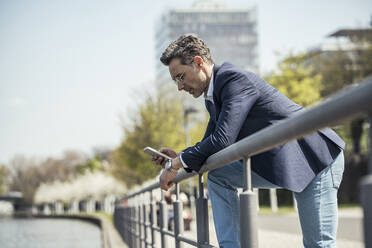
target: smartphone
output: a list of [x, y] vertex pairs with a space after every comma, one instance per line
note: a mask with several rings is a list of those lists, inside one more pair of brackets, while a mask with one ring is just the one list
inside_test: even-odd
[[150, 155], [153, 156], [159, 156], [169, 160], [173, 159], [171, 158], [165, 154], [162, 153], [150, 147], [145, 147], [144, 150], [145, 153]]

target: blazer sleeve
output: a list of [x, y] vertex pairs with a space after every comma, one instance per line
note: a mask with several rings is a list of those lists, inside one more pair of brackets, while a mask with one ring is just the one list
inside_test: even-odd
[[258, 92], [254, 84], [248, 80], [244, 74], [239, 74], [235, 72], [226, 72], [215, 80], [225, 80], [223, 88], [220, 90], [221, 110], [214, 130], [207, 138], [208, 128], [205, 136], [202, 141], [191, 147], [184, 150], [182, 154], [182, 158], [189, 168], [198, 172], [205, 161], [209, 156], [227, 147], [235, 142], [251, 108], [258, 98]]
[[210, 136], [215, 128], [215, 124], [214, 123], [210, 118], [204, 135], [204, 138], [203, 136], [202, 141], [206, 139], [209, 135]]

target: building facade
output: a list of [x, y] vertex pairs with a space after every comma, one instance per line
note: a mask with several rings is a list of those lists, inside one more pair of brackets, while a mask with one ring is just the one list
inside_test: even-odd
[[158, 61], [162, 53], [170, 42], [176, 39], [181, 35], [187, 33], [192, 33], [203, 39], [211, 50], [212, 57], [216, 64], [220, 64], [226, 61], [232, 62], [242, 68], [258, 73], [259, 69], [259, 65], [257, 19], [257, 13], [256, 8], [246, 9], [234, 9], [228, 8], [225, 4], [210, 0], [200, 0], [195, 2], [191, 8], [183, 9], [172, 9], [163, 14], [157, 24], [155, 37], [156, 45], [156, 80], [160, 83], [165, 83], [170, 81], [168, 69]]

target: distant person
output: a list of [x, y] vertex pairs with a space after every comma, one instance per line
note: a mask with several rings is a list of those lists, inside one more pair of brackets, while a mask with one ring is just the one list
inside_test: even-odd
[[[226, 62], [220, 66], [214, 64], [209, 49], [202, 40], [193, 35], [183, 35], [169, 45], [160, 58], [161, 62], [168, 67], [171, 77], [175, 82], [179, 91], [185, 90], [196, 98], [203, 95], [210, 118], [204, 137], [200, 142], [178, 153], [169, 148], [163, 148], [159, 150], [174, 159], [166, 161], [159, 157], [153, 158], [156, 163], [166, 167], [160, 177], [160, 187], [166, 191], [170, 188], [179, 168], [185, 168], [186, 172], [198, 171], [209, 156], [250, 135], [268, 126], [276, 123], [295, 114], [303, 109], [265, 81], [253, 73]], [[283, 188], [293, 191], [296, 199], [303, 236], [303, 243], [306, 248], [323, 247], [336, 247], [336, 236], [338, 221], [337, 192], [342, 178], [344, 167], [343, 151], [345, 144], [339, 136], [328, 127], [315, 133], [293, 141], [252, 157], [252, 187], [265, 188]], [[220, 247], [229, 248], [240, 247], [239, 203], [236, 189], [243, 186], [243, 165], [240, 160], [208, 172], [208, 188], [211, 201], [216, 232]]]

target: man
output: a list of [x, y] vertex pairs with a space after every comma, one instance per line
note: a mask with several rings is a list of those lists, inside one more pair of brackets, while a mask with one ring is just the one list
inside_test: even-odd
[[[169, 71], [172, 78], [176, 83], [179, 91], [185, 90], [196, 98], [203, 94], [210, 117], [206, 132], [202, 141], [178, 153], [168, 148], [159, 149], [174, 159], [166, 161], [159, 157], [153, 158], [156, 163], [166, 167], [160, 177], [160, 184], [162, 189], [166, 190], [170, 188], [179, 168], [183, 168], [187, 171], [198, 171], [209, 156], [223, 149], [237, 141], [254, 133], [263, 128], [286, 118], [303, 109], [253, 73], [241, 69], [229, 63], [225, 63], [220, 66], [214, 65], [209, 49], [202, 40], [192, 35], [183, 35], [168, 46], [160, 59], [164, 65], [169, 66]], [[345, 144], [331, 129], [327, 128], [312, 134], [252, 157], [252, 181], [253, 187], [264, 188], [283, 188], [293, 191], [297, 201], [300, 220], [303, 236], [304, 247], [336, 247], [336, 236], [338, 220], [337, 201], [337, 191], [342, 178], [344, 164], [343, 151]], [[243, 166], [241, 160], [209, 172], [207, 183], [211, 201], [216, 232], [220, 247], [240, 247], [239, 204], [236, 188], [243, 186]]]

